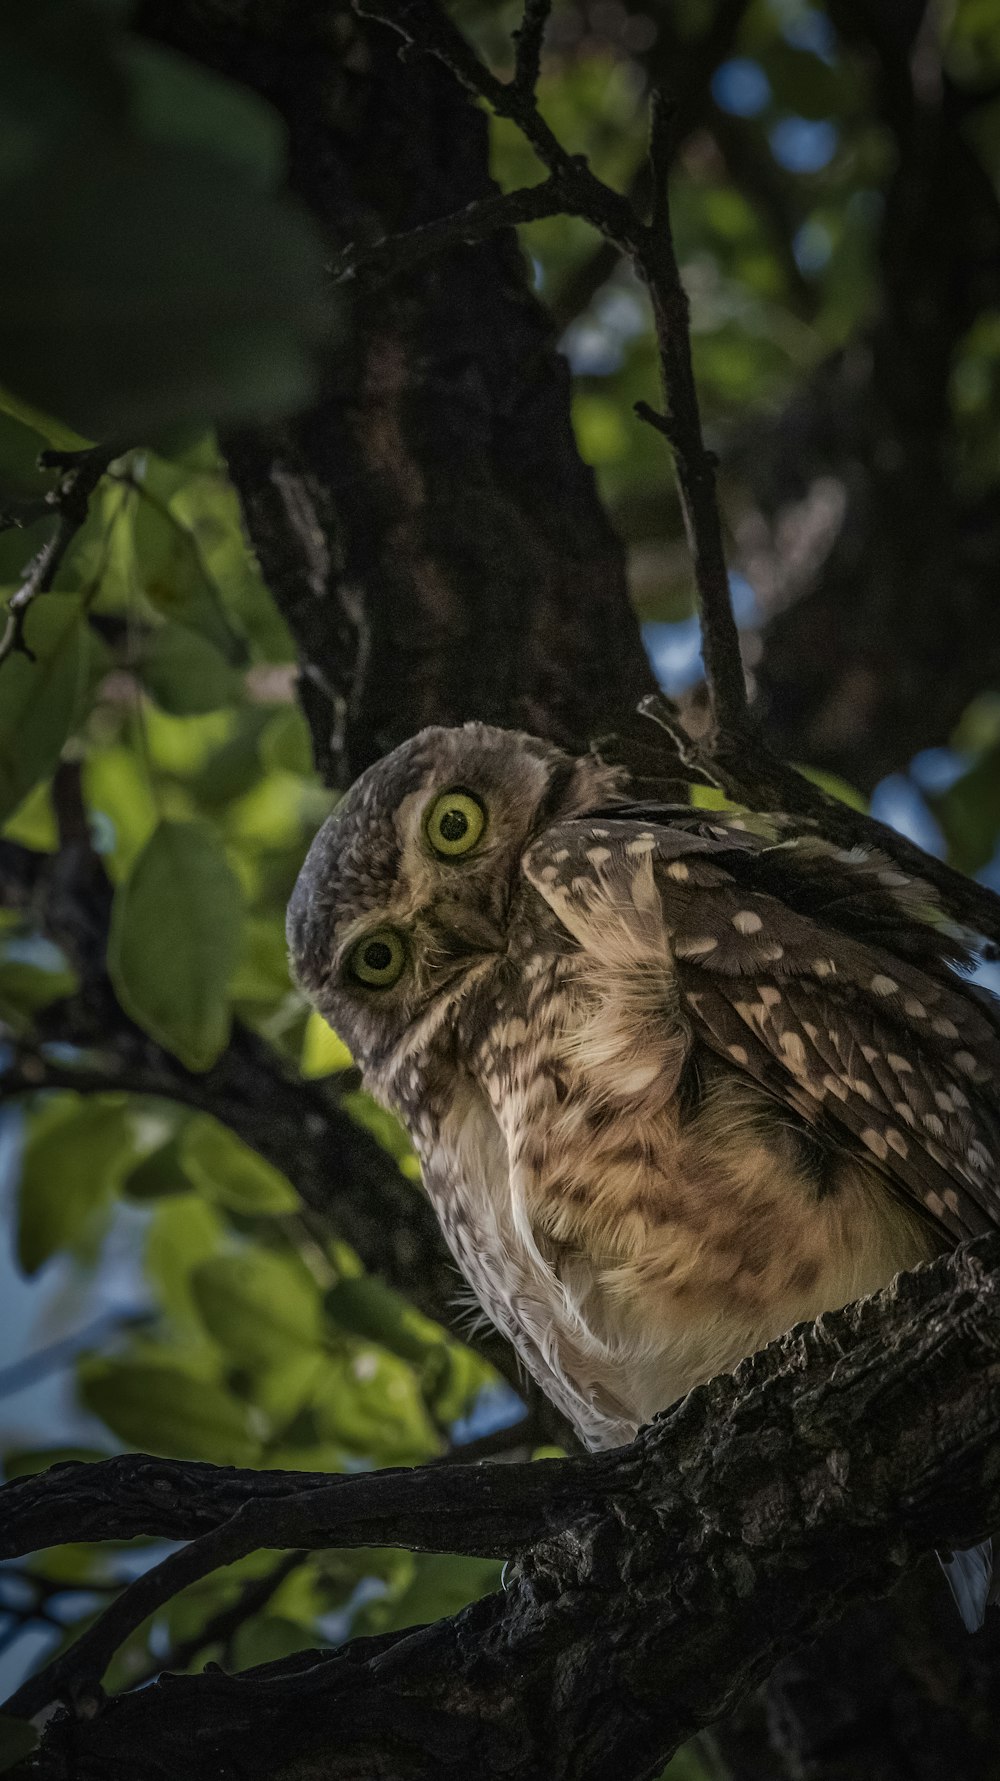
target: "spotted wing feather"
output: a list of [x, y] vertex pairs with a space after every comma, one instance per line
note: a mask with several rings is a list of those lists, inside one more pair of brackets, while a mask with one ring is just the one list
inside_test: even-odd
[[800, 888], [793, 849], [763, 836], [687, 812], [607, 813], [558, 825], [532, 848], [525, 870], [569, 928], [600, 919], [601, 906], [621, 908], [622, 890], [639, 872], [652, 873], [673, 958], [681, 1014], [695, 1039], [736, 1065], [811, 1124], [864, 1151], [897, 1187], [911, 1195], [955, 1237], [966, 1237], [1000, 1223], [1000, 1035], [989, 1011], [943, 960], [961, 946], [920, 918], [923, 894], [885, 864], [842, 855], [828, 861], [830, 883], [824, 887], [821, 856], [811, 847], [802, 855]]

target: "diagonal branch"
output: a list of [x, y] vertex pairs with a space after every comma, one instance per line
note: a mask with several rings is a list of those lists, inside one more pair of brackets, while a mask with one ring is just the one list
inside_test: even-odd
[[[46, 1781], [72, 1747], [81, 1780], [123, 1781], [141, 1749], [156, 1753], [134, 1771], [159, 1781], [202, 1752], [218, 1778], [265, 1773], [294, 1781], [385, 1773], [398, 1777], [503, 1772], [558, 1781], [647, 1776], [686, 1736], [733, 1705], [783, 1655], [857, 1599], [887, 1590], [916, 1556], [936, 1545], [970, 1545], [1000, 1519], [994, 1431], [1000, 1411], [1000, 1239], [992, 1235], [899, 1279], [880, 1296], [800, 1328], [658, 1418], [631, 1446], [585, 1460], [469, 1469], [443, 1467], [338, 1480], [266, 1499], [276, 1475], [264, 1475], [264, 1494], [169, 1560], [177, 1586], [200, 1572], [205, 1555], [234, 1556], [250, 1541], [304, 1547], [388, 1538], [460, 1551], [519, 1552], [505, 1591], [436, 1626], [247, 1674], [175, 1679], [101, 1706], [94, 1668], [162, 1592], [163, 1569], [141, 1580], [148, 1594], [125, 1598], [14, 1704], [23, 1712], [55, 1692], [81, 1701], [79, 1718], [51, 1720], [35, 1772]], [[166, 1480], [192, 1469], [140, 1459], [120, 1462], [114, 1495], [140, 1490], [146, 1529], [178, 1532], [177, 1499], [152, 1489], [151, 1466]], [[73, 1536], [72, 1496], [88, 1499], [86, 1466], [8, 1487], [0, 1505], [62, 1491], [61, 1538]], [[205, 1513], [196, 1492], [187, 1498], [192, 1531]], [[234, 1473], [218, 1485], [231, 1504]], [[199, 1468], [213, 1496], [211, 1467]]]
[[559, 183], [551, 178], [536, 185], [475, 200], [458, 211], [402, 233], [382, 238], [366, 246], [350, 245], [337, 254], [330, 266], [335, 283], [364, 275], [366, 279], [388, 280], [451, 245], [480, 243], [499, 230], [563, 213], [565, 206]]

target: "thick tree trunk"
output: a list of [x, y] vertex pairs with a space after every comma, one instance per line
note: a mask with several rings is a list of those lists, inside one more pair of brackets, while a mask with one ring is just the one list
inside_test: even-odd
[[[626, 589], [624, 553], [599, 504], [592, 474], [576, 453], [570, 421], [568, 367], [556, 350], [552, 324], [530, 288], [529, 268], [509, 230], [480, 245], [452, 249], [385, 284], [342, 287], [344, 338], [333, 354], [323, 401], [281, 435], [226, 440], [227, 456], [264, 574], [301, 648], [304, 698], [324, 772], [342, 781], [428, 722], [499, 721], [579, 743], [621, 718], [653, 684]], [[448, 74], [430, 62], [400, 61], [396, 35], [339, 10], [295, 0], [273, 14], [266, 36], [214, 29], [212, 9], [148, 4], [143, 17], [155, 33], [259, 89], [279, 108], [289, 127], [294, 185], [337, 248], [416, 226], [460, 209], [489, 191], [487, 123]]]

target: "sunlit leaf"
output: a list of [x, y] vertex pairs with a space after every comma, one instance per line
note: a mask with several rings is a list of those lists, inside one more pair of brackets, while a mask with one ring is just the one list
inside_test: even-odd
[[181, 1193], [191, 1193], [192, 1181], [184, 1166], [181, 1137], [175, 1135], [140, 1162], [129, 1173], [122, 1184], [122, 1191], [129, 1199], [141, 1202], [157, 1200]]
[[227, 1044], [230, 1023], [228, 981], [238, 956], [242, 898], [220, 843], [206, 825], [162, 821], [115, 893], [108, 952], [109, 969], [123, 1007], [157, 1040], [193, 1070], [207, 1070]]
[[175, 715], [184, 716], [215, 710], [236, 700], [241, 694], [241, 682], [218, 647], [195, 630], [180, 624], [167, 624], [155, 632], [143, 656], [141, 670], [143, 682], [162, 709]]
[[[238, 663], [245, 659], [245, 647], [226, 608], [220, 590], [205, 568], [196, 538], [188, 526], [156, 495], [141, 493], [136, 511], [133, 530], [133, 547], [143, 590], [157, 611], [192, 628], [214, 646], [226, 663]], [[225, 700], [216, 698], [211, 703], [177, 703], [181, 696], [175, 667], [173, 702], [159, 697], [164, 709], [182, 716], [217, 708]], [[161, 691], [169, 684], [170, 651], [178, 652], [184, 641], [172, 638], [153, 644], [150, 653], [155, 663], [157, 648], [165, 657], [158, 679]]]
[[230, 1131], [209, 1117], [197, 1117], [187, 1124], [182, 1143], [183, 1164], [192, 1180], [210, 1200], [248, 1215], [269, 1215], [296, 1211], [300, 1204], [298, 1196], [284, 1175]]
[[314, 1409], [320, 1432], [350, 1452], [369, 1458], [376, 1456], [384, 1463], [405, 1463], [425, 1458], [437, 1451], [439, 1442], [423, 1402], [417, 1377], [409, 1367], [384, 1352], [369, 1347], [349, 1357], [333, 1357], [317, 1379]]
[[80, 1394], [85, 1406], [127, 1444], [165, 1456], [207, 1460], [220, 1464], [251, 1465], [259, 1453], [259, 1443], [252, 1433], [247, 1407], [223, 1388], [197, 1378], [180, 1367], [138, 1364], [130, 1361], [90, 1359], [80, 1367]]
[[375, 1340], [405, 1360], [421, 1363], [433, 1352], [444, 1347], [443, 1331], [408, 1305], [404, 1299], [376, 1277], [365, 1275], [343, 1278], [328, 1290], [325, 1299], [326, 1312], [344, 1329]]
[[158, 1299], [176, 1325], [187, 1331], [188, 1326], [201, 1327], [192, 1295], [192, 1279], [195, 1268], [221, 1250], [226, 1228], [222, 1216], [198, 1194], [168, 1197], [154, 1208], [145, 1251], [145, 1267]]
[[134, 1129], [125, 1100], [106, 1096], [88, 1103], [68, 1094], [49, 1104], [32, 1119], [22, 1155], [19, 1200], [18, 1255], [23, 1270], [31, 1275], [58, 1249], [72, 1248], [90, 1224], [95, 1214], [107, 1206], [136, 1153]]
[[313, 1079], [350, 1067], [353, 1060], [347, 1047], [318, 1012], [312, 1010], [306, 1023], [301, 1055], [301, 1069], [303, 1076]]
[[319, 1292], [301, 1264], [258, 1247], [243, 1249], [239, 1254], [222, 1256], [204, 1263], [193, 1274], [192, 1289], [198, 1311], [212, 1337], [246, 1366], [268, 1365], [302, 1349], [315, 1350], [323, 1340], [323, 1324]]
[[94, 838], [112, 877], [118, 879], [126, 875], [158, 826], [158, 812], [148, 767], [138, 752], [122, 746], [91, 751], [83, 765], [83, 789], [87, 805], [94, 820]]
[[28, 612], [24, 638], [37, 660], [15, 651], [0, 666], [0, 822], [10, 815], [37, 782], [52, 773], [65, 742], [84, 712], [91, 692], [109, 657], [103, 644], [90, 628], [78, 600], [52, 594], [38, 598]]

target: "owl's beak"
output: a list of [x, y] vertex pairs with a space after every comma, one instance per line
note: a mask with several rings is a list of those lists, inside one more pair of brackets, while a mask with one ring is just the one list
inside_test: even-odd
[[507, 940], [501, 928], [480, 911], [456, 904], [438, 904], [434, 912], [444, 948], [458, 956], [472, 952], [498, 952], [504, 949]]

